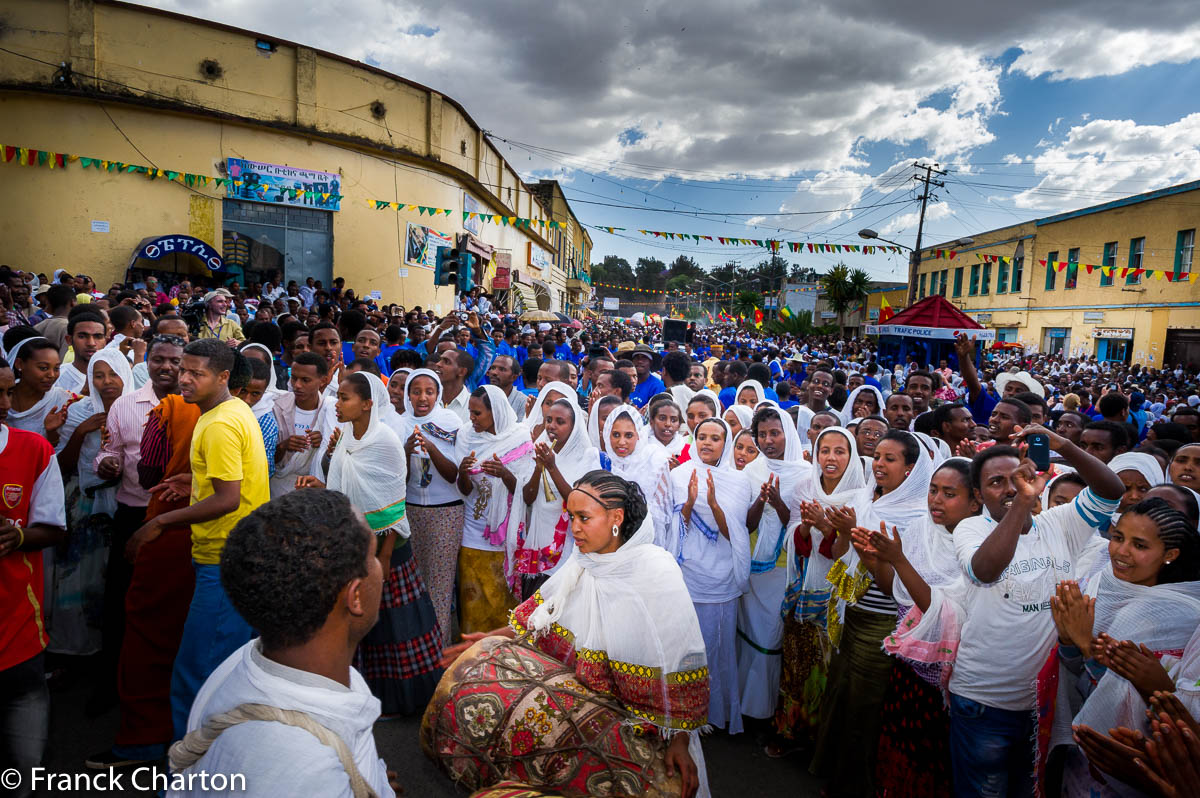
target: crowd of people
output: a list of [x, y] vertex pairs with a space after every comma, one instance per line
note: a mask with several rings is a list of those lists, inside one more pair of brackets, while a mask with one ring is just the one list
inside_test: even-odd
[[572, 324], [526, 323], [476, 289], [443, 315], [359, 296], [342, 282], [220, 284], [149, 275], [100, 293], [87, 275], [37, 275], [0, 267], [0, 303], [5, 313], [0, 385], [0, 765], [30, 769], [43, 758], [49, 723], [48, 677], [80, 668], [92, 682], [89, 715], [120, 706], [120, 725], [111, 746], [87, 758], [89, 769], [118, 768], [169, 760], [173, 773], [245, 773], [253, 794], [393, 794], [398, 778], [382, 764], [370, 731], [378, 717], [421, 714], [457, 657], [485, 638], [520, 640], [573, 669], [585, 689], [614, 698], [631, 725], [662, 743], [661, 760], [686, 796], [708, 794], [703, 733], [758, 733], [766, 757], [805, 758], [830, 795], [1197, 795], [1200, 767], [1200, 380], [1189, 363], [1163, 369], [1054, 354], [1005, 352], [983, 358], [966, 335], [939, 362], [884, 363], [871, 339], [779, 334], [735, 325], [689, 326], [682, 340], [664, 341], [659, 327], [601, 318]]

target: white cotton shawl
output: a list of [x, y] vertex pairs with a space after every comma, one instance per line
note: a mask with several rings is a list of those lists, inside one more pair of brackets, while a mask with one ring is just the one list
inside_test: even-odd
[[[403, 396], [405, 411], [397, 416], [396, 434], [403, 446], [419, 425], [426, 441], [434, 446], [448, 459], [457, 464], [455, 449], [456, 434], [463, 425], [462, 417], [442, 405], [443, 389], [439, 376], [430, 369], [421, 368], [410, 371]], [[417, 416], [406, 387], [417, 377], [425, 377], [433, 380], [438, 392], [433, 407], [425, 416]], [[418, 480], [422, 486], [428, 486], [436, 474], [436, 470], [429, 455], [414, 447], [412, 458], [416, 461], [409, 475], [410, 480]]]
[[[747, 464], [743, 472], [750, 482], [751, 496], [755, 497], [770, 476], [778, 478], [780, 496], [787, 503], [790, 498], [789, 487], [798, 485], [811, 478], [813, 467], [803, 459], [803, 449], [797, 432], [788, 414], [772, 402], [765, 401], [755, 410], [755, 415], [768, 408], [774, 411], [784, 432], [785, 442], [783, 456], [779, 459], [771, 459], [761, 452], [754, 460]], [[773, 569], [786, 545], [787, 531], [775, 509], [768, 503], [764, 504], [752, 555], [751, 569], [755, 574]], [[745, 425], [748, 431], [752, 425]]]
[[763, 385], [758, 380], [748, 379], [739, 384], [736, 389], [731, 407], [739, 404], [739, 399], [741, 394], [744, 389], [752, 389], [755, 393], [755, 401], [753, 406], [757, 407], [761, 403], [767, 399]]
[[[691, 459], [671, 471], [673, 512], [679, 532], [669, 536], [670, 550], [682, 567], [693, 600], [702, 603], [719, 603], [735, 598], [745, 590], [750, 572], [749, 538], [745, 523], [752, 496], [749, 479], [734, 467], [732, 455], [734, 444], [728, 424], [719, 418], [702, 420], [701, 425], [719, 424], [725, 430], [725, 443], [717, 466], [708, 466], [701, 461], [698, 450], [693, 452]], [[707, 499], [707, 474], [713, 472], [718, 506], [722, 509], [729, 534], [728, 539], [721, 535]], [[689, 523], [683, 521], [682, 509], [687, 500], [689, 482], [693, 473], [697, 474], [698, 491]]]
[[[647, 503], [649, 520], [654, 524], [654, 543], [667, 548], [672, 510], [669, 451], [651, 436], [648, 440], [639, 434], [636, 439], [634, 451], [623, 457], [618, 455], [609, 448], [610, 469], [612, 473], [629, 481], [637, 483]], [[614, 423], [621, 417], [630, 418], [636, 430], [640, 425], [640, 415], [637, 409], [630, 405], [623, 405], [613, 410], [607, 419], [603, 434], [604, 440], [610, 440]]]
[[686, 408], [687, 404], [695, 394], [696, 392], [687, 385], [683, 383], [679, 383], [667, 389], [666, 392], [670, 394], [677, 406]]
[[[589, 440], [601, 451], [607, 453], [607, 446], [605, 446], [602, 436], [602, 432], [599, 421], [600, 408], [601, 404], [607, 397], [602, 397], [595, 402], [588, 413], [587, 424], [587, 429]], [[614, 397], [617, 401], [617, 405], [613, 407], [613, 413], [621, 403], [619, 397]]]
[[[566, 497], [561, 495], [554, 481], [544, 470], [534, 500], [528, 507], [528, 520], [524, 530], [524, 545], [518, 540], [521, 533], [519, 525], [509, 524], [506, 539], [507, 562], [511, 565], [519, 548], [532, 549], [557, 548], [564, 559], [573, 551], [573, 539], [567, 529], [563, 545], [556, 546], [555, 537], [556, 528], [567, 523], [565, 512]], [[582, 410], [574, 403], [570, 403], [573, 420], [572, 429], [561, 451], [555, 453], [555, 464], [567, 484], [572, 486], [583, 475], [600, 467], [599, 451], [588, 439]], [[535, 443], [554, 447], [547, 432], [543, 431]], [[515, 588], [516, 570], [509, 573], [510, 584]], [[518, 484], [518, 490], [523, 489], [525, 483]], [[557, 566], [561, 559], [546, 570]], [[537, 574], [521, 574], [529, 576]]]
[[[914, 525], [902, 538], [905, 557], [926, 583], [932, 588], [947, 588], [964, 576], [955, 550], [951, 532], [945, 526], [935, 523], [927, 511], [923, 519]], [[893, 594], [896, 601], [901, 604], [911, 606], [914, 602], [899, 577], [893, 579]], [[969, 458], [952, 458], [969, 464]]]
[[[268, 354], [270, 373], [267, 381], [267, 385], [262, 396], [251, 408], [256, 419], [260, 419], [264, 415], [273, 411], [277, 397], [283, 392], [275, 386], [274, 355], [266, 345], [257, 342], [248, 344], [241, 348], [241, 352], [253, 348], [259, 349]], [[280, 435], [291, 434], [281, 431]]]
[[725, 414], [732, 413], [736, 416], [742, 429], [749, 430], [752, 424], [754, 412], [749, 406], [733, 404], [720, 416], [724, 419]]
[[565, 383], [558, 381], [553, 381], [546, 384], [539, 392], [532, 407], [525, 420], [525, 424], [531, 432], [537, 426], [543, 424], [543, 408], [549, 393], [556, 392], [572, 403], [578, 405], [578, 398], [576, 392]]
[[407, 468], [402, 443], [382, 418], [389, 410], [394, 413], [386, 388], [378, 377], [366, 372], [359, 372], [369, 382], [372, 405], [367, 428], [361, 438], [354, 438], [352, 422], [339, 423], [341, 434], [331, 459], [326, 484], [329, 489], [341, 492], [365, 514], [368, 525], [376, 535], [394, 530], [401, 539], [408, 539], [410, 531], [405, 508]]
[[[1116, 577], [1109, 566], [1088, 587], [1087, 593], [1096, 598], [1094, 632], [1107, 634], [1115, 640], [1131, 640], [1157, 652], [1183, 650], [1200, 626], [1200, 582], [1163, 584], [1147, 587], [1123, 581]], [[1148, 733], [1149, 729], [1145, 714], [1146, 705], [1132, 684], [1110, 669], [1101, 678], [1074, 719], [1074, 725], [1084, 724], [1094, 729], [1104, 730], [1121, 726]]]
[[[484, 389], [489, 399], [494, 423], [494, 432], [476, 432], [472, 424], [464, 424], [458, 432], [455, 449], [455, 460], [460, 463], [473, 453], [477, 461], [470, 474], [475, 496], [466, 498], [468, 502], [487, 501], [484, 535], [494, 546], [506, 542], [508, 523], [525, 524], [525, 515], [522, 488], [532, 474], [535, 465], [532, 456], [533, 447], [528, 428], [516, 419], [516, 414], [503, 391], [494, 385], [484, 385]], [[515, 478], [515, 489], [511, 494], [500, 477], [490, 476], [481, 470], [480, 464], [494, 456], [507, 461], [506, 466]]]
[[[832, 509], [846, 506], [857, 507], [867, 500], [868, 492], [853, 433], [841, 426], [825, 428], [818, 436], [811, 449], [812, 464], [808, 476], [796, 484], [792, 507], [792, 530], [801, 524], [800, 502], [815, 502], [825, 509]], [[832, 492], [825, 492], [816, 458], [821, 439], [829, 434], [838, 434], [848, 441], [850, 454], [846, 468]], [[826, 577], [833, 561], [820, 554], [818, 550], [823, 541], [823, 533], [813, 528], [811, 532], [812, 544], [802, 585], [805, 591], [817, 590], [826, 587]], [[790, 586], [800, 575], [796, 564], [794, 535], [788, 534], [785, 541], [788, 554], [788, 582]]]
[[938, 440], [934, 438], [926, 433], [916, 432], [911, 433], [917, 438], [927, 456], [933, 460], [935, 469], [943, 463], [947, 456], [945, 452], [949, 446], [942, 442], [942, 446], [947, 446], [945, 450], [938, 446]]
[[[108, 365], [122, 381], [121, 397], [134, 391], [131, 367], [127, 358], [115, 349], [100, 349], [89, 360], [87, 371], [88, 396], [69, 407], [66, 420], [61, 429], [57, 451], [61, 452], [80, 424], [96, 413], [106, 412], [102, 400], [95, 386], [94, 375], [95, 364], [103, 362]], [[102, 431], [97, 429], [85, 436], [80, 448], [76, 468], [79, 480], [79, 487], [91, 497], [90, 514], [106, 513], [113, 516], [117, 509], [116, 493], [117, 481], [101, 478], [92, 465], [101, 448], [102, 442]], [[110, 482], [112, 486], [105, 488], [100, 487]]]
[[[668, 686], [665, 681], [668, 674], [693, 671], [707, 665], [706, 648], [688, 588], [678, 565], [670, 554], [654, 544], [654, 525], [647, 517], [635, 534], [614, 552], [605, 554], [574, 552], [566, 564], [548, 579], [539, 592], [544, 601], [529, 617], [533, 634], [547, 633], [555, 623], [571, 632], [576, 650], [604, 651], [610, 661], [636, 664], [662, 673], [664, 696]], [[700, 791], [697, 798], [707, 798], [709, 793], [699, 732], [689, 733], [689, 752], [699, 771]], [[660, 730], [666, 735], [671, 724], [668, 716]]]
[[843, 425], [848, 425], [855, 417], [853, 414], [854, 403], [861, 392], [867, 391], [874, 394], [877, 402], [877, 410], [871, 415], [882, 415], [885, 405], [884, 399], [881, 391], [873, 386], [867, 385], [862, 385], [850, 392], [842, 409], [839, 413], [842, 419]]
[[1193, 717], [1200, 717], [1200, 626], [1198, 626], [1179, 658], [1163, 657], [1160, 661], [1168, 670], [1169, 675], [1176, 684], [1176, 695], [1185, 705]]
[[[722, 415], [721, 403], [716, 393], [709, 389], [705, 388], [695, 393], [689, 403], [695, 402], [698, 398], [702, 398], [708, 402], [713, 409], [713, 416], [719, 419]], [[682, 422], [686, 428], [686, 405], [682, 410]]]
[[1136, 471], [1143, 476], [1151, 488], [1164, 483], [1166, 480], [1159, 461], [1152, 455], [1140, 452], [1127, 452], [1116, 455], [1108, 464], [1109, 468], [1118, 475], [1122, 472], [1130, 470]]

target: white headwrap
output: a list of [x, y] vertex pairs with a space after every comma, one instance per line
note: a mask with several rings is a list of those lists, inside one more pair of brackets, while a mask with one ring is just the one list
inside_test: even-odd
[[[122, 382], [121, 397], [134, 391], [132, 372], [128, 359], [116, 349], [100, 349], [89, 360], [87, 370], [88, 396], [70, 405], [64, 425], [60, 430], [59, 443], [55, 450], [61, 452], [81, 424], [94, 414], [106, 412], [94, 380], [94, 370], [97, 363], [106, 363]], [[80, 448], [76, 467], [80, 488], [90, 500], [87, 504], [89, 514], [105, 513], [112, 515], [117, 511], [116, 491], [117, 483], [99, 476], [92, 464], [102, 447], [102, 432], [98, 429], [85, 436]]]
[[[566, 496], [561, 495], [554, 481], [547, 472], [543, 471], [540, 484], [533, 502], [528, 507], [528, 521], [523, 531], [519, 525], [509, 524], [506, 546], [510, 586], [519, 594], [519, 576], [535, 576], [555, 568], [564, 557], [569, 557], [574, 548], [569, 528], [569, 518], [565, 511]], [[588, 439], [583, 412], [576, 403], [568, 401], [571, 409], [573, 424], [571, 431], [561, 450], [555, 453], [555, 465], [568, 485], [572, 485], [585, 474], [600, 467], [599, 451]], [[547, 432], [543, 431], [535, 443], [554, 447]], [[524, 482], [517, 487], [523, 490]]]
[[387, 412], [394, 413], [386, 387], [378, 377], [367, 372], [358, 372], [369, 383], [372, 406], [367, 427], [361, 438], [354, 438], [352, 422], [341, 422], [341, 434], [330, 461], [327, 488], [344, 493], [364, 514], [371, 530], [378, 535], [392, 530], [406, 540], [410, 533], [405, 504], [407, 467], [402, 443], [383, 418]]
[[750, 389], [754, 391], [755, 395], [755, 401], [752, 406], [756, 406], [767, 399], [764, 388], [760, 382], [756, 380], [748, 379], [739, 384], [734, 394], [734, 399], [730, 406], [735, 406], [739, 404], [738, 400], [743, 390]]
[[[601, 404], [612, 404], [611, 400], [606, 402], [607, 396], [596, 400], [588, 414], [587, 430], [590, 441], [601, 451], [607, 452], [607, 447], [602, 437], [602, 432], [599, 421]], [[617, 407], [621, 406], [621, 401], [619, 397], [611, 397], [617, 401]], [[609, 412], [615, 412], [615, 407]]]
[[[403, 394], [405, 411], [397, 416], [397, 424], [394, 429], [403, 446], [418, 425], [426, 442], [433, 445], [448, 459], [456, 463], [455, 447], [456, 433], [464, 424], [457, 412], [444, 407], [442, 401], [443, 389], [439, 376], [429, 368], [405, 369], [409, 373]], [[425, 416], [417, 416], [407, 389], [417, 377], [426, 377], [434, 382], [437, 392], [433, 408]], [[415, 447], [412, 456], [416, 461], [410, 477], [419, 480], [422, 485], [429, 485], [436, 471], [428, 454]]]
[[543, 423], [543, 406], [549, 393], [556, 392], [569, 401], [577, 405], [578, 399], [576, 392], [565, 383], [558, 381], [551, 381], [541, 388], [533, 405], [524, 422], [531, 432], [537, 426]]
[[937, 446], [940, 439], [936, 439], [926, 433], [918, 432], [914, 432], [913, 434], [918, 440], [926, 454], [933, 460], [935, 468], [941, 465], [949, 455], [945, 454], [948, 452], [948, 444], [941, 440], [942, 446]]
[[670, 394], [677, 406], [686, 408], [687, 404], [696, 393], [687, 384], [680, 383], [668, 388], [666, 392]]
[[[791, 498], [789, 489], [810, 478], [813, 470], [803, 458], [803, 449], [795, 427], [786, 411], [780, 410], [773, 402], [765, 401], [756, 409], [755, 414], [770, 409], [777, 415], [784, 434], [784, 449], [781, 459], [771, 459], [763, 452], [746, 466], [743, 472], [749, 480], [753, 497], [760, 490], [770, 476], [778, 478], [781, 498], [786, 502]], [[772, 570], [779, 562], [784, 549], [787, 530], [775, 509], [767, 502], [763, 507], [752, 556], [751, 573], [760, 573]], [[748, 424], [744, 427], [749, 430], [753, 424]]]
[[1108, 464], [1109, 468], [1118, 475], [1122, 472], [1131, 470], [1136, 471], [1146, 480], [1151, 488], [1164, 483], [1166, 479], [1159, 461], [1152, 455], [1141, 452], [1126, 452], [1116, 455]]
[[268, 366], [270, 370], [266, 388], [258, 401], [251, 407], [256, 419], [260, 419], [264, 415], [273, 411], [277, 396], [282, 393], [275, 385], [274, 356], [268, 347], [263, 344], [255, 342], [241, 347], [240, 352], [253, 348], [260, 349], [268, 354]]
[[851, 391], [840, 413], [844, 425], [848, 424], [854, 417], [853, 412], [854, 404], [859, 394], [865, 391], [874, 393], [877, 404], [877, 410], [871, 415], [882, 415], [885, 406], [885, 402], [881, 391], [877, 388], [873, 386], [865, 384]]
[[[749, 538], [745, 523], [752, 496], [750, 483], [743, 472], [738, 472], [733, 463], [734, 441], [728, 424], [720, 417], [701, 421], [700, 425], [720, 424], [725, 433], [725, 441], [719, 461], [715, 466], [704, 465], [696, 448], [691, 458], [671, 471], [674, 514], [678, 519], [679, 533], [670, 536], [670, 550], [683, 566], [693, 601], [725, 601], [744, 592], [750, 569]], [[713, 472], [718, 505], [722, 510], [729, 533], [728, 539], [721, 535], [707, 499], [707, 475]], [[684, 523], [682, 509], [687, 500], [689, 484], [692, 474], [697, 474], [697, 497], [693, 506], [690, 523]]]
[[[608, 448], [612, 473], [628, 481], [637, 483], [647, 503], [650, 521], [654, 524], [655, 542], [665, 548], [672, 511], [670, 470], [667, 449], [652, 438], [648, 440], [638, 433], [636, 437], [634, 451], [623, 457]], [[641, 424], [640, 412], [632, 405], [621, 405], [610, 413], [606, 421], [602, 438], [609, 443], [615, 422], [622, 417], [628, 418], [633, 424], [636, 432]]]
[[[502, 390], [493, 385], [484, 385], [484, 389], [490, 402], [495, 432], [476, 432], [472, 424], [464, 424], [458, 432], [455, 449], [455, 460], [460, 462], [473, 453], [477, 461], [470, 474], [477, 496], [467, 501], [480, 500], [487, 502], [484, 537], [494, 545], [503, 544], [507, 539], [509, 523], [524, 524], [525, 508], [521, 489], [532, 474], [534, 463], [532, 456], [533, 444], [529, 436], [529, 428], [516, 420], [515, 412]], [[494, 456], [498, 457], [516, 479], [515, 489], [511, 494], [500, 477], [490, 476], [481, 470], [480, 463]]]
[[720, 415], [724, 419], [725, 414], [732, 412], [738, 420], [742, 429], [751, 429], [754, 412], [749, 406], [733, 404]]
[[105, 412], [102, 400], [94, 385], [94, 369], [97, 362], [102, 362], [109, 366], [122, 381], [123, 385], [121, 395], [131, 394], [134, 390], [132, 371], [128, 358], [117, 350], [102, 348], [96, 352], [88, 362], [87, 373], [88, 397], [72, 406], [72, 411], [76, 405], [85, 405], [84, 411], [89, 415]]

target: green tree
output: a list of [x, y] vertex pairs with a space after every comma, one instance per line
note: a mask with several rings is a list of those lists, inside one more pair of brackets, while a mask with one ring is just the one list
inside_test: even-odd
[[808, 336], [814, 333], [811, 311], [800, 311], [789, 318], [781, 318], [773, 320], [766, 325], [767, 331], [777, 334], [788, 334], [794, 336]]
[[665, 263], [657, 258], [650, 257], [638, 258], [635, 274], [637, 287], [649, 290], [661, 288], [662, 275], [667, 269]]
[[740, 291], [734, 298], [732, 312], [735, 315], [743, 315], [748, 319], [752, 319], [755, 309], [759, 307], [761, 296], [759, 293], [752, 291]]
[[838, 263], [821, 280], [824, 293], [831, 310], [838, 314], [838, 327], [844, 330], [844, 314], [865, 302], [870, 288], [870, 276], [861, 269], [851, 269], [843, 263]]
[[634, 272], [628, 261], [620, 256], [610, 255], [605, 257], [601, 263], [592, 265], [591, 270], [594, 281], [611, 285], [620, 285], [630, 286], [634, 284]]

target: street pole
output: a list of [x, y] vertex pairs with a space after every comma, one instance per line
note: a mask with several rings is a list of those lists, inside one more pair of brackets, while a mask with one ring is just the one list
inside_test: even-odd
[[918, 170], [925, 169], [925, 176], [915, 175], [914, 179], [923, 184], [918, 229], [915, 247], [910, 256], [909, 281], [906, 307], [911, 307], [915, 302], [917, 283], [917, 277], [921, 258], [923, 227], [927, 203], [930, 198], [930, 186], [944, 187], [945, 183], [931, 178], [935, 174], [943, 176], [948, 173], [931, 165], [918, 163], [913, 166]]

